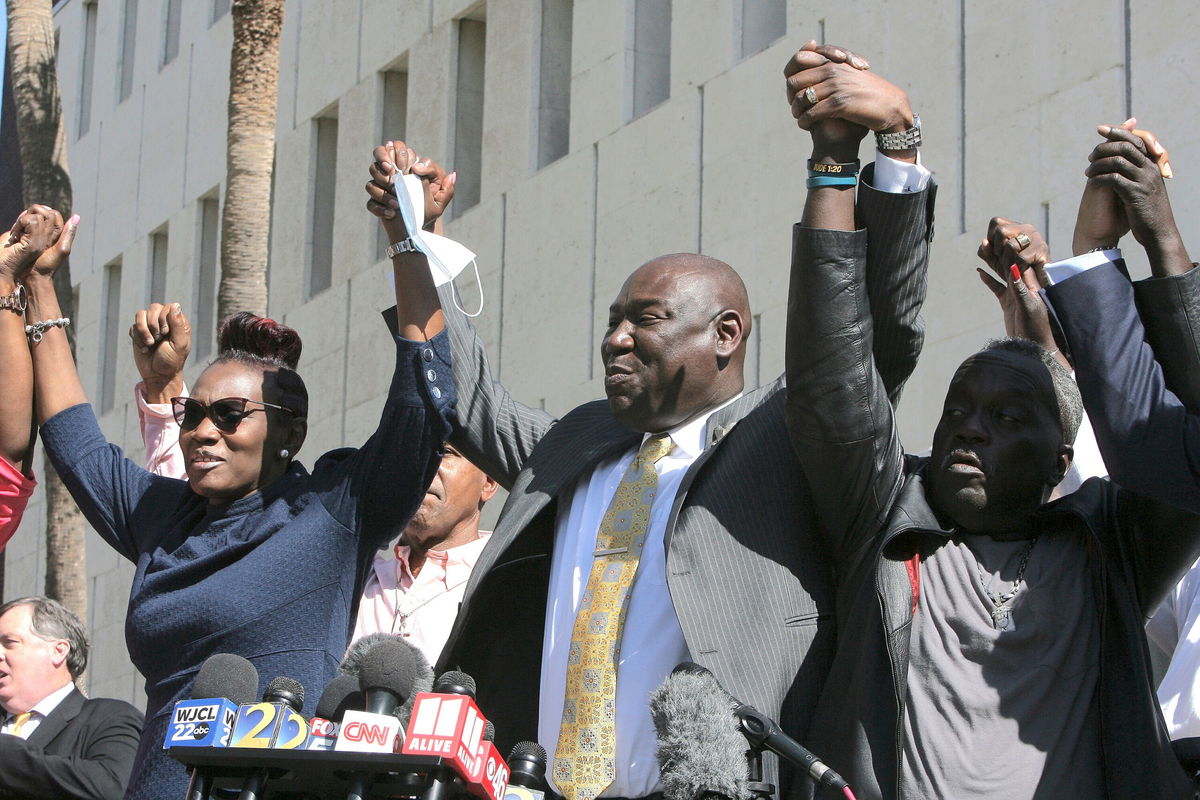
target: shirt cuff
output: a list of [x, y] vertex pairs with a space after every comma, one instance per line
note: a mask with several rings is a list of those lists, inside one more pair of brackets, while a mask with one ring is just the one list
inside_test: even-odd
[[919, 150], [915, 164], [897, 160], [885, 155], [882, 151], [877, 151], [872, 186], [876, 190], [888, 193], [918, 193], [926, 189], [932, 176], [931, 172], [922, 165]]
[[[138, 409], [144, 416], [167, 420], [173, 418], [173, 411], [170, 403], [151, 403], [147, 402], [144, 382], [139, 381], [134, 388], [135, 401]], [[188, 389], [184, 383], [180, 396], [188, 396]]]
[[1117, 248], [1100, 251], [1095, 251], [1083, 254], [1049, 264], [1045, 267], [1046, 273], [1051, 285], [1063, 282], [1072, 277], [1095, 267], [1114, 262], [1121, 258], [1121, 251]]

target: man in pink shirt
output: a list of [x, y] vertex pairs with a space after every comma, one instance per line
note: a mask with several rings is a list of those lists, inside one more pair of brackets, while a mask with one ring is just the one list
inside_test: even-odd
[[[479, 530], [481, 508], [495, 493], [499, 485], [448, 444], [442, 461], [421, 506], [392, 548], [378, 552], [360, 602], [352, 641], [370, 633], [393, 633], [403, 635], [422, 651], [431, 664], [435, 663], [453, 625], [469, 576], [491, 533]], [[188, 394], [182, 377], [183, 365], [190, 349], [190, 326], [178, 304], [154, 304], [138, 313], [130, 330], [136, 364], [143, 379], [134, 389], [141, 431], [147, 452], [147, 469], [168, 477], [184, 478], [182, 454], [177, 446], [178, 428], [171, 411], [170, 398]]]

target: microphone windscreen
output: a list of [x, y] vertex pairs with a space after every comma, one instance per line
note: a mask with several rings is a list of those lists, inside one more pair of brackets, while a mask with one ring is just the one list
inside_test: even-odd
[[735, 701], [725, 692], [711, 672], [697, 665], [680, 666], [651, 695], [649, 704], [658, 739], [657, 756], [661, 771], [660, 784], [666, 800], [690, 800], [715, 794], [736, 800], [750, 796], [748, 781], [747, 745], [734, 714]]
[[513, 746], [508, 759], [510, 762], [518, 759], [539, 762], [544, 766], [548, 759], [548, 755], [545, 749], [539, 743], [527, 741], [522, 741]]
[[496, 730], [494, 724], [488, 719], [485, 723], [485, 728], [482, 736], [482, 740], [494, 742]]
[[474, 698], [476, 691], [476, 683], [470, 675], [460, 671], [448, 671], [439, 676], [433, 683], [433, 693], [462, 694]]
[[257, 700], [259, 676], [255, 667], [250, 661], [238, 655], [226, 653], [217, 653], [205, 660], [200, 669], [193, 684], [192, 697], [197, 699], [218, 698], [226, 698], [238, 705], [251, 704]]
[[412, 694], [413, 685], [418, 671], [413, 654], [415, 649], [393, 639], [377, 642], [363, 657], [358, 676], [360, 689], [365, 693], [377, 690], [384, 690], [395, 695], [398, 701], [406, 699]]
[[339, 722], [347, 709], [360, 709], [363, 704], [357, 677], [342, 674], [335, 677], [325, 688], [316, 707], [315, 716], [321, 718]]
[[296, 711], [300, 711], [304, 701], [305, 691], [301, 683], [292, 678], [280, 676], [275, 678], [270, 681], [263, 695], [263, 702], [280, 702], [290, 706]]
[[338, 673], [356, 676], [359, 674], [363, 659], [373, 646], [383, 641], [397, 639], [396, 635], [384, 633], [372, 633], [364, 636], [351, 643], [338, 669]]

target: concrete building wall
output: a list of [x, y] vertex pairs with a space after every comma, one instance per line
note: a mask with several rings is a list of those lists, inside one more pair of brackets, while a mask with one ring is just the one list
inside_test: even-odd
[[[574, 0], [569, 45], [541, 36], [564, 26], [542, 16], [541, 0], [289, 0], [283, 34], [274, 197], [270, 231], [270, 313], [302, 332], [312, 405], [305, 464], [328, 448], [363, 442], [376, 424], [391, 368], [387, 336], [377, 315], [389, 292], [376, 223], [363, 208], [370, 149], [388, 135], [384, 72], [408, 74], [402, 136], [451, 168], [471, 128], [455, 114], [481, 114], [477, 164], [478, 204], [455, 210], [447, 232], [477, 252], [486, 309], [477, 321], [500, 378], [529, 404], [560, 412], [602, 393], [597, 349], [609, 302], [631, 268], [666, 251], [699, 251], [730, 261], [746, 278], [755, 314], [747, 383], [769, 382], [782, 368], [790, 229], [801, 213], [808, 136], [797, 130], [785, 104], [781, 70], [789, 55], [809, 37], [850, 46], [908, 91], [926, 129], [923, 158], [940, 182], [924, 357], [899, 410], [904, 437], [912, 450], [927, 447], [948, 378], [959, 361], [1002, 327], [993, 299], [974, 275], [975, 248], [993, 214], [1040, 223], [1060, 256], [1066, 253], [1095, 123], [1122, 121], [1131, 109], [1169, 145], [1178, 177], [1171, 186], [1185, 236], [1196, 242], [1200, 221], [1186, 211], [1199, 196], [1200, 126], [1191, 98], [1198, 65], [1190, 34], [1200, 22], [1200, 8], [1187, 0], [1019, 3], [924, 0], [854, 4], [789, 0], [782, 16], [765, 0]], [[181, 2], [178, 55], [165, 64], [168, 0], [98, 0], [89, 125], [80, 133], [87, 7], [84, 0], [60, 0], [55, 15], [61, 38], [60, 65], [76, 211], [84, 217], [72, 262], [80, 299], [76, 321], [81, 374], [94, 399], [104, 371], [113, 370], [114, 402], [101, 421], [107, 436], [142, 458], [131, 390], [136, 375], [124, 333], [136, 310], [147, 304], [153, 233], [168, 233], [166, 298], [212, 315], [213, 298], [197, 296], [204, 200], [222, 199], [231, 19], [219, 0]], [[90, 691], [142, 703], [141, 682], [124, 649], [123, 626], [132, 567], [92, 534], [88, 544], [91, 630], [96, 643]], [[6, 556], [6, 593], [13, 596], [41, 591], [44, 576], [43, 499], [38, 493]], [[333, 208], [331, 286], [313, 294], [305, 283], [322, 238], [311, 217], [315, 207]], [[314, 197], [319, 119], [337, 119], [332, 197]], [[482, 87], [462, 78], [478, 64], [458, 55], [463, 19], [484, 24]], [[662, 52], [668, 51], [666, 99], [634, 119], [635, 73], [662, 80]], [[137, 8], [132, 92], [119, 102], [124, 8]], [[568, 119], [538, 75], [543, 65], [570, 65]], [[105, 331], [105, 266], [121, 262], [118, 329]], [[539, 169], [544, 118], [569, 132], [563, 156]], [[637, 38], [638, 5], [660, 32], [666, 7], [670, 43]], [[105, 335], [118, 337], [116, 364], [102, 364]], [[478, 287], [460, 278], [466, 308], [478, 303]]]

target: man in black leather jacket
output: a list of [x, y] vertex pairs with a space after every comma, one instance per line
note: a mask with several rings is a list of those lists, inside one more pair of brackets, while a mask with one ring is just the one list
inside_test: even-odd
[[[872, 318], [863, 287], [868, 231], [856, 229], [852, 193], [837, 185], [810, 189], [804, 220], [795, 230], [788, 332], [788, 417], [790, 434], [810, 482], [838, 579], [838, 650], [819, 703], [808, 745], [848, 779], [859, 798], [936, 797], [1187, 797], [1192, 787], [1172, 755], [1153, 693], [1142, 623], [1200, 547], [1200, 518], [1095, 478], [1069, 497], [1043, 505], [1070, 463], [1078, 399], [1050, 351], [1021, 341], [987, 349], [964, 361], [951, 383], [929, 460], [903, 456], [892, 411], [871, 358]], [[1126, 355], [1109, 368], [1136, 370], [1147, 352], [1133, 308], [1112, 323], [1109, 347]], [[1143, 419], [1112, 406], [1094, 411], [1117, 435], [1133, 439]], [[863, 132], [844, 125], [828, 130], [813, 127], [814, 152], [861, 138]], [[1023, 301], [1036, 296], [1036, 279], [1019, 274], [1007, 284]], [[1143, 407], [1151, 401], [1134, 395], [1128, 407]]]

